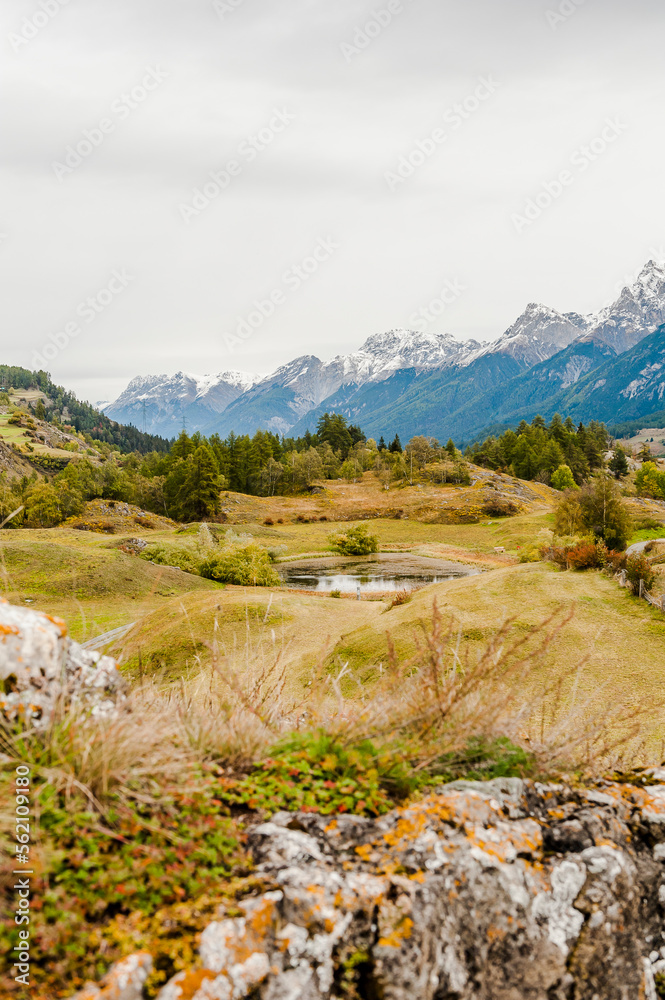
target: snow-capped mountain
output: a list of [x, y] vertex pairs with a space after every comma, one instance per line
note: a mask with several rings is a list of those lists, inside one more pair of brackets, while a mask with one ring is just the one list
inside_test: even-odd
[[140, 376], [133, 379], [117, 400], [104, 406], [105, 415], [122, 424], [131, 424], [146, 431], [168, 437], [176, 436], [185, 422], [189, 430], [204, 430], [238, 397], [251, 388], [262, 377], [243, 372], [229, 371], [212, 376], [201, 376], [180, 372], [174, 375]]
[[487, 354], [506, 354], [525, 364], [529, 367], [546, 360], [562, 350], [594, 326], [593, 318], [574, 313], [564, 314], [538, 303], [530, 303], [524, 312], [516, 321], [498, 340], [474, 353], [470, 361]]
[[594, 328], [596, 334], [619, 353], [623, 352], [633, 347], [648, 334], [665, 322], [665, 264], [651, 260], [647, 263], [633, 283], [625, 287], [616, 302], [598, 314]]
[[[395, 329], [369, 337], [357, 351], [324, 362], [311, 354], [296, 358], [265, 377], [232, 371], [213, 376], [197, 376], [180, 372], [173, 376], [147, 376], [134, 379], [118, 399], [105, 407], [106, 414], [114, 419], [167, 436], [176, 435], [185, 422], [190, 431], [251, 434], [260, 428], [283, 434], [314, 427], [320, 413], [332, 408], [361, 420], [364, 428], [375, 434], [374, 418], [385, 423], [388, 413], [398, 426], [401, 413], [409, 412], [408, 428], [418, 434], [461, 406], [469, 407], [475, 386], [478, 397], [533, 368], [538, 368], [538, 383], [565, 391], [604, 359], [602, 344], [618, 354], [628, 351], [665, 321], [665, 265], [652, 260], [647, 263], [634, 282], [626, 286], [614, 303], [595, 314], [564, 313], [533, 302], [504, 334], [491, 343], [461, 342], [449, 334]], [[562, 355], [560, 366], [554, 359], [579, 341], [579, 349]], [[546, 364], [553, 359], [551, 372]]]
[[473, 354], [470, 361], [483, 354], [504, 353], [533, 366], [552, 357], [585, 334], [593, 335], [620, 353], [628, 350], [665, 321], [665, 264], [651, 260], [644, 267], [634, 282], [624, 287], [617, 300], [597, 313], [584, 315], [574, 312], [562, 313], [538, 303], [530, 303], [515, 323], [497, 340]]
[[447, 334], [431, 334], [400, 329], [369, 337], [358, 351], [324, 362], [313, 356], [303, 356], [281, 367], [251, 388], [227, 408], [220, 420], [219, 433], [253, 433], [259, 426], [274, 433], [287, 434], [306, 414], [316, 412], [320, 404], [346, 387], [351, 391], [362, 385], [382, 382], [397, 371], [408, 370], [415, 373], [448, 367], [465, 362], [470, 355], [482, 346], [475, 341], [460, 342]]
[[343, 380], [362, 384], [368, 381], [380, 381], [396, 371], [403, 369], [413, 369], [418, 372], [463, 363], [484, 346], [473, 340], [459, 341], [449, 334], [424, 333], [402, 329], [397, 329], [369, 337], [358, 351], [345, 357], [341, 356], [333, 360], [330, 365], [344, 366], [345, 373], [355, 370], [357, 377]]

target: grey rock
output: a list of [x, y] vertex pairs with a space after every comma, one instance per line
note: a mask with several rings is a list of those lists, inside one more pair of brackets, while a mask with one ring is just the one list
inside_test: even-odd
[[0, 714], [10, 722], [20, 717], [37, 726], [44, 726], [51, 720], [57, 702], [79, 704], [94, 714], [110, 714], [123, 697], [124, 681], [113, 659], [83, 648], [68, 638], [65, 622], [34, 610], [11, 605], [0, 598]]
[[665, 967], [665, 935], [662, 921], [665, 893], [661, 860], [665, 854], [665, 798], [662, 787], [641, 788], [607, 783], [592, 792], [555, 785], [455, 782], [435, 794], [376, 819], [280, 813], [247, 832], [257, 871], [279, 888], [239, 903], [242, 916], [214, 921], [202, 932], [199, 969], [177, 974], [162, 990], [158, 1000], [375, 1000], [636, 1000], [657, 1000], [655, 978]]
[[147, 953], [143, 952], [131, 955], [113, 965], [99, 985], [88, 984], [72, 1000], [143, 1000], [143, 987], [153, 968], [153, 958]]

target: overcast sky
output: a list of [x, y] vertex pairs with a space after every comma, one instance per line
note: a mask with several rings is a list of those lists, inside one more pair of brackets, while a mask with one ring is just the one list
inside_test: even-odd
[[665, 256], [664, 89], [662, 50], [665, 7], [660, 0], [257, 0], [5, 0], [2, 10], [2, 189], [0, 250], [3, 281], [0, 361], [36, 368], [42, 356], [55, 379], [92, 401], [114, 398], [135, 374], [269, 370], [303, 353], [326, 358], [357, 349], [370, 334], [407, 326], [447, 287], [446, 302], [419, 319], [419, 329], [487, 340], [501, 334], [531, 300], [582, 312], [598, 309], [651, 256]]

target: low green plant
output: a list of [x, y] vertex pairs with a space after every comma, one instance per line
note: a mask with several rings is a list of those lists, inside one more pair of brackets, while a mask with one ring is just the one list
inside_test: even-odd
[[344, 555], [359, 556], [376, 553], [379, 547], [378, 538], [370, 534], [366, 525], [360, 525], [342, 532], [331, 534], [329, 538], [329, 546], [331, 550], [336, 551]]
[[538, 765], [535, 756], [505, 737], [490, 739], [482, 737], [472, 737], [461, 750], [455, 753], [442, 754], [429, 768], [431, 777], [437, 776], [441, 781], [453, 781], [461, 779], [483, 781], [507, 777], [522, 777], [538, 774]]
[[650, 516], [643, 516], [634, 519], [634, 526], [636, 531], [661, 531], [665, 530], [665, 525], [662, 521]]
[[395, 799], [403, 799], [425, 781], [425, 776], [417, 777], [400, 757], [379, 749], [368, 739], [346, 745], [340, 738], [321, 730], [292, 735], [274, 746], [266, 759], [256, 764], [248, 776], [230, 786], [224, 797], [229, 803], [272, 813], [282, 810], [320, 813], [325, 815], [344, 812], [369, 815], [381, 815], [395, 806]]
[[233, 585], [273, 587], [280, 586], [282, 582], [278, 573], [273, 569], [268, 551], [255, 543], [242, 546], [227, 548], [215, 553], [204, 559], [201, 565], [201, 575], [206, 578]]
[[[231, 818], [220, 797], [224, 790], [215, 774], [192, 771], [189, 781], [153, 785], [153, 794], [145, 787], [137, 797], [112, 793], [104, 803], [104, 813], [78, 789], [52, 786], [46, 773], [39, 774], [33, 785], [34, 804], [39, 810], [39, 843], [32, 846], [39, 873], [32, 882], [39, 905], [32, 916], [31, 941], [36, 952], [49, 955], [49, 963], [35, 963], [30, 995], [38, 1000], [69, 995], [87, 981], [100, 978], [112, 962], [142, 947], [150, 950], [161, 973], [152, 980], [157, 989], [178, 970], [192, 964], [196, 954], [195, 933], [205, 925], [194, 918], [205, 913], [205, 897], [220, 896], [220, 885], [231, 887], [229, 880], [249, 874], [252, 866], [242, 846], [242, 824]], [[15, 926], [9, 916], [0, 921], [0, 951], [7, 959], [0, 959], [0, 985], [9, 981]], [[179, 912], [180, 936], [176, 943], [165, 933], [164, 918], [169, 911]], [[0, 789], [9, 792], [9, 772], [0, 777]], [[187, 917], [185, 902], [191, 901], [192, 916]], [[215, 914], [209, 905], [208, 920]]]
[[201, 558], [194, 550], [181, 545], [157, 542], [151, 544], [141, 552], [141, 558], [158, 565], [175, 567], [194, 575], [201, 575]]

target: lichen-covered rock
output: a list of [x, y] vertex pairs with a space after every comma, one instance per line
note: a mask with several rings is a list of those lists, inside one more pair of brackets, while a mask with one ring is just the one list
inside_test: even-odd
[[144, 951], [130, 956], [118, 962], [112, 967], [99, 985], [90, 984], [77, 994], [74, 1000], [143, 1000], [143, 987], [153, 968], [153, 961], [151, 956]]
[[485, 783], [456, 782], [438, 793], [374, 821], [357, 817], [279, 814], [249, 832], [257, 868], [280, 888], [243, 902], [243, 916], [212, 922], [201, 935], [201, 969], [177, 975], [159, 994], [159, 1000], [326, 1000], [348, 998], [379, 1000], [657, 1000], [655, 977], [665, 972], [665, 770], [650, 778], [664, 783], [644, 788], [611, 783], [589, 790], [508, 780]]
[[58, 700], [85, 705], [96, 715], [111, 712], [122, 694], [124, 683], [114, 660], [83, 648], [68, 638], [66, 626], [61, 620], [34, 610], [13, 606], [0, 598], [0, 714], [10, 721], [20, 717], [37, 724], [45, 725], [49, 721]]

